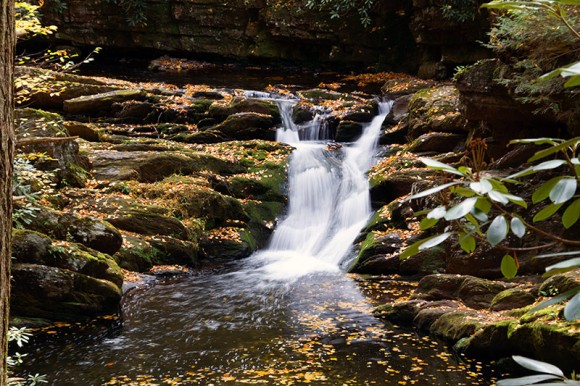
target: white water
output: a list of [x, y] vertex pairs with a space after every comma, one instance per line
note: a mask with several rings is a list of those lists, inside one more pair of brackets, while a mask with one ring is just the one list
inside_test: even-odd
[[376, 146], [382, 123], [391, 107], [391, 102], [380, 103], [379, 114], [365, 127], [362, 136], [355, 142], [336, 150], [327, 149], [328, 131], [324, 122], [324, 115], [317, 115], [313, 120], [302, 125], [294, 124], [291, 117], [294, 101], [278, 101], [283, 124], [277, 135], [278, 141], [290, 144], [296, 148], [291, 157], [289, 168], [289, 206], [287, 216], [278, 224], [267, 249], [253, 255], [251, 261], [260, 263], [261, 275], [267, 279], [290, 281], [311, 273], [338, 271], [340, 263], [351, 250], [353, 242], [370, 217], [371, 210], [368, 179], [366, 173], [372, 165]]

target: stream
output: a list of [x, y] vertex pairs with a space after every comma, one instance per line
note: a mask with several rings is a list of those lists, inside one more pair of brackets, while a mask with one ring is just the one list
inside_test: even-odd
[[351, 144], [329, 148], [322, 115], [298, 127], [289, 117], [293, 102], [289, 100], [277, 101], [285, 125], [278, 130], [278, 140], [295, 146], [289, 167], [289, 205], [287, 215], [278, 223], [268, 246], [244, 261], [229, 263], [217, 269], [202, 270], [190, 276], [165, 279], [133, 289], [124, 296], [120, 320], [99, 323], [80, 329], [63, 325], [35, 339], [22, 350], [28, 354], [22, 371], [45, 374], [51, 385], [212, 385], [231, 384], [302, 385], [490, 385], [490, 370], [486, 365], [457, 358], [438, 341], [409, 330], [385, 324], [372, 315], [373, 306], [359, 279], [343, 273], [349, 262], [353, 242], [372, 214], [366, 173], [374, 161], [381, 124], [389, 110], [391, 103], [381, 101], [379, 115], [365, 127], [360, 139]]

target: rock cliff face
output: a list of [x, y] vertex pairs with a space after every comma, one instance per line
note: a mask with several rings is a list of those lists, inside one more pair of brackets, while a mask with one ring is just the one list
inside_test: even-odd
[[[432, 40], [428, 36], [446, 36], [446, 31], [431, 31], [428, 19], [433, 17], [420, 1], [411, 2], [399, 0], [380, 3], [372, 12], [373, 24], [366, 29], [362, 26], [356, 13], [332, 20], [327, 13], [305, 8], [305, 0], [278, 1], [272, 0], [141, 0], [143, 12], [122, 6], [137, 1], [71, 0], [47, 0], [43, 8], [44, 22], [57, 25], [59, 29], [57, 37], [79, 44], [124, 48], [150, 48], [169, 51], [219, 55], [224, 57], [278, 59], [311, 64], [370, 65], [379, 64], [392, 70], [415, 71], [421, 61], [436, 61], [441, 58], [442, 47], [447, 45], [447, 39]], [[467, 22], [448, 23], [455, 38], [451, 41], [453, 52], [460, 52], [461, 47], [472, 45], [478, 39], [484, 39], [480, 26], [463, 28], [464, 25], [477, 24], [471, 20]], [[142, 15], [145, 23], [134, 25]], [[462, 62], [462, 58], [453, 58], [452, 62]], [[456, 34], [459, 27], [463, 34]]]

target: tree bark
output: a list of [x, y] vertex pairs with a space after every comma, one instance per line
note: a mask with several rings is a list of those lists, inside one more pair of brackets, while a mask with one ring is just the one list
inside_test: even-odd
[[14, 29], [14, 0], [0, 0], [1, 5], [0, 10], [0, 314], [2, 318], [2, 324], [0, 328], [0, 386], [5, 386], [7, 382], [7, 358], [9, 302], [10, 294], [10, 273], [12, 226], [12, 187], [13, 157], [15, 145], [14, 122], [13, 72], [15, 36]]

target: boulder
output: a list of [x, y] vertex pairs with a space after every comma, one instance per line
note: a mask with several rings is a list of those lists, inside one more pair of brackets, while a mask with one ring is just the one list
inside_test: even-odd
[[385, 122], [391, 124], [396, 124], [400, 122], [404, 117], [406, 117], [409, 111], [409, 105], [412, 95], [405, 95], [397, 98], [393, 103], [391, 109], [385, 119]]
[[460, 112], [459, 91], [453, 86], [440, 86], [438, 87], [421, 90], [414, 94], [409, 103], [409, 110], [407, 123], [409, 127], [409, 134], [410, 138], [414, 139], [431, 131], [447, 133], [467, 133], [467, 122]]
[[226, 119], [228, 116], [239, 113], [254, 113], [271, 116], [275, 124], [281, 122], [279, 110], [276, 104], [268, 100], [239, 98], [235, 98], [229, 103], [218, 101], [212, 103], [207, 113], [211, 117], [222, 120]]
[[298, 92], [298, 95], [302, 98], [320, 102], [320, 101], [329, 100], [337, 101], [338, 100], [350, 100], [355, 99], [350, 95], [345, 93], [341, 93], [331, 90], [324, 89], [320, 88], [311, 89]]
[[345, 121], [363, 122], [364, 123], [372, 121], [374, 117], [378, 114], [378, 103], [376, 100], [372, 100], [363, 104], [357, 105], [353, 108], [349, 109], [346, 114], [342, 116], [342, 120]]
[[122, 236], [118, 230], [108, 223], [91, 217], [78, 217], [73, 214], [61, 212], [44, 208], [40, 208], [35, 214], [34, 221], [27, 225], [28, 229], [40, 232], [58, 240], [69, 241], [79, 243], [103, 253], [112, 254], [119, 250], [122, 244]]
[[352, 121], [348, 121], [342, 120], [338, 125], [336, 129], [335, 141], [340, 142], [352, 142], [359, 138], [362, 134], [363, 130], [363, 125], [357, 122]]
[[110, 281], [93, 277], [61, 268], [32, 264], [19, 263], [12, 266], [11, 313], [15, 316], [42, 318], [57, 321], [83, 321], [95, 316], [117, 311], [121, 297], [121, 290], [119, 286]]
[[188, 174], [203, 170], [209, 170], [217, 173], [224, 172], [232, 173], [241, 169], [232, 164], [207, 154], [201, 153], [188, 153], [187, 155], [182, 152], [149, 152], [137, 151], [125, 152], [102, 151], [91, 154], [93, 163], [92, 175], [98, 180], [109, 180], [113, 181], [136, 180], [143, 182], [152, 182], [161, 180], [175, 173]]
[[225, 121], [215, 126], [204, 128], [204, 131], [208, 130], [219, 133], [224, 138], [231, 140], [249, 140], [254, 139], [275, 140], [276, 136], [276, 132], [274, 128], [275, 124], [273, 116], [251, 112], [234, 113], [227, 117]]
[[307, 104], [303, 103], [297, 103], [293, 108], [292, 119], [295, 124], [301, 124], [310, 121], [314, 118], [315, 114], [311, 106]]
[[127, 231], [144, 235], [160, 235], [169, 236], [183, 240], [190, 240], [192, 236], [186, 227], [180, 221], [173, 217], [160, 215], [143, 211], [131, 210], [118, 212], [114, 217], [108, 217], [107, 221], [120, 229]]
[[552, 296], [563, 293], [579, 286], [580, 286], [580, 268], [560, 274], [557, 274], [552, 276], [542, 283], [539, 290], [540, 294], [547, 296]]
[[132, 122], [139, 123], [146, 122], [157, 123], [160, 117], [161, 110], [154, 104], [150, 102], [130, 99], [122, 102], [116, 102], [111, 105], [111, 112], [114, 117], [119, 119], [123, 122]]
[[87, 141], [94, 142], [99, 142], [100, 140], [98, 130], [94, 125], [88, 123], [84, 123], [69, 121], [64, 122], [64, 127], [71, 136], [77, 136]]
[[228, 260], [245, 258], [252, 254], [257, 248], [257, 244], [251, 233], [245, 229], [239, 228], [226, 227], [224, 228], [218, 228], [206, 233], [205, 237], [199, 242], [205, 256], [210, 259], [224, 259]]
[[465, 275], [439, 274], [425, 276], [421, 279], [413, 297], [418, 299], [431, 300], [438, 300], [445, 299], [460, 300], [469, 307], [476, 309], [484, 309], [489, 308], [495, 296], [499, 293], [509, 288], [514, 287], [514, 284], [506, 283], [473, 277]]
[[398, 232], [382, 233], [370, 232], [361, 246], [361, 248], [355, 260], [349, 270], [352, 273], [381, 274], [388, 274], [397, 273], [399, 269], [400, 263], [398, 256], [389, 256], [399, 250], [403, 242]]
[[130, 271], [141, 272], [146, 272], [152, 267], [157, 260], [158, 250], [152, 247], [148, 242], [141, 238], [129, 235], [124, 235], [124, 240], [123, 245], [119, 251], [113, 256], [120, 267]]
[[408, 125], [399, 124], [392, 126], [388, 124], [383, 124], [382, 129], [383, 129], [380, 135], [379, 142], [380, 145], [403, 144], [407, 144], [408, 129]]
[[154, 236], [146, 238], [146, 240], [156, 251], [154, 263], [164, 265], [178, 265], [197, 266], [199, 263], [201, 253], [199, 245], [197, 241], [186, 241], [167, 236]]
[[412, 256], [401, 261], [399, 272], [402, 275], [421, 275], [421, 276], [444, 272], [446, 265], [446, 258], [447, 252], [444, 248], [434, 247], [426, 250], [423, 250]]
[[70, 114], [79, 114], [93, 116], [103, 114], [108, 114], [115, 103], [121, 103], [132, 100], [137, 101], [141, 101], [145, 99], [147, 93], [143, 90], [137, 89], [127, 89], [125, 90], [118, 90], [86, 96], [69, 99], [64, 101], [63, 107], [64, 111]]
[[429, 179], [435, 174], [434, 171], [427, 169], [420, 169], [408, 168], [384, 175], [379, 173], [371, 175], [370, 182], [370, 192], [372, 203], [387, 204], [398, 198], [406, 195], [414, 190], [418, 192], [427, 189], [432, 184]]
[[521, 288], [510, 288], [499, 293], [494, 297], [491, 303], [490, 307], [491, 311], [497, 311], [508, 310], [525, 307], [529, 305], [534, 303], [536, 299], [530, 292], [525, 290]]

